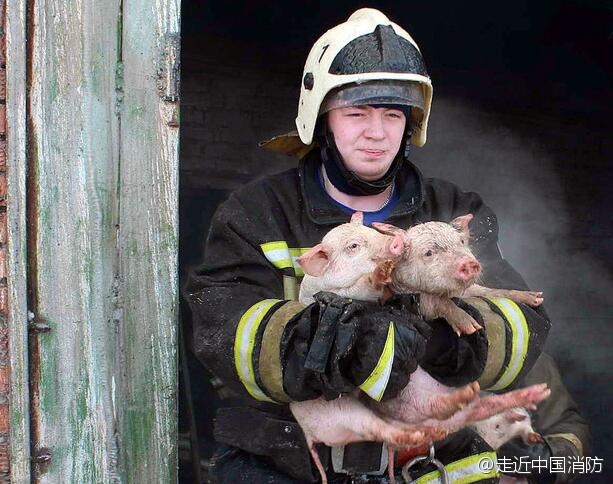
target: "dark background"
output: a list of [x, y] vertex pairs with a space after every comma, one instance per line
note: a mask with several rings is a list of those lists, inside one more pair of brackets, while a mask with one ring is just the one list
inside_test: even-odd
[[[560, 365], [563, 379], [593, 427], [592, 455], [604, 458], [604, 474], [583, 477], [580, 482], [613, 482], [612, 408], [613, 278], [613, 182], [611, 129], [613, 36], [612, 3], [599, 0], [575, 1], [453, 2], [449, 1], [360, 3], [340, 0], [331, 5], [316, 2], [213, 2], [182, 0], [182, 60], [180, 258], [182, 280], [189, 265], [198, 262], [209, 221], [217, 204], [232, 190], [252, 178], [294, 166], [296, 160], [259, 149], [257, 142], [293, 129], [303, 65], [311, 45], [326, 30], [345, 20], [353, 11], [364, 6], [378, 8], [412, 35], [422, 50], [435, 89], [427, 146], [413, 149], [411, 158], [426, 175], [447, 178], [466, 190], [478, 191], [497, 214], [501, 228], [500, 244], [504, 254], [533, 288], [545, 291], [545, 304], [554, 324], [546, 347]], [[201, 433], [203, 457], [213, 449], [209, 439], [211, 410], [218, 402], [199, 364], [190, 358], [192, 386]], [[181, 429], [187, 429], [185, 405], [182, 400]], [[189, 313], [184, 318], [189, 348]]]

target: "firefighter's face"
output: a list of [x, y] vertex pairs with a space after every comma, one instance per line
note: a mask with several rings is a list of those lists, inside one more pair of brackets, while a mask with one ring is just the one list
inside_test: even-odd
[[404, 132], [406, 119], [404, 114], [401, 110], [390, 108], [364, 105], [360, 106], [332, 109], [328, 114], [328, 124], [345, 165], [348, 170], [353, 172], [359, 177], [365, 180], [372, 181], [379, 179], [386, 173], [399, 150]]

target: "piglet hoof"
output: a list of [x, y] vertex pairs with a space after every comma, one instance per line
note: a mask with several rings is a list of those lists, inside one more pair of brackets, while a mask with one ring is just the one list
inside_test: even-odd
[[479, 383], [475, 381], [456, 390], [449, 395], [455, 395], [455, 410], [460, 410], [479, 396], [480, 388]]
[[397, 425], [388, 427], [381, 432], [381, 439], [389, 446], [403, 448], [422, 444], [426, 438], [424, 429], [412, 425], [397, 423]]
[[467, 399], [468, 399], [466, 403], [468, 403], [473, 400], [479, 396], [480, 388], [480, 384], [476, 381], [474, 381], [462, 388], [466, 388], [466, 395]]
[[427, 439], [429, 443], [439, 441], [444, 439], [448, 436], [449, 432], [448, 430], [442, 427], [426, 427], [424, 430]]
[[529, 409], [536, 409], [535, 405], [549, 396], [551, 392], [548, 388], [546, 384], [537, 384], [529, 387], [502, 394], [488, 396], [475, 401], [470, 410], [467, 417], [467, 422], [473, 422], [480, 421], [507, 410], [516, 407], [525, 407]]
[[529, 444], [535, 444], [544, 442], [543, 438], [539, 433], [535, 432], [531, 432], [527, 435], [526, 439], [526, 443]]
[[471, 383], [444, 395], [437, 396], [436, 401], [433, 407], [431, 416], [439, 420], [445, 420], [475, 400], [479, 395], [480, 387], [477, 381]]
[[540, 306], [544, 300], [542, 292], [526, 291], [514, 291], [510, 291], [510, 298], [516, 302], [525, 304], [534, 307]]
[[550, 396], [551, 392], [546, 383], [533, 385], [519, 390], [518, 389], [506, 395], [513, 396], [516, 401], [516, 406], [526, 407], [534, 409], [536, 404], [544, 400]]
[[448, 430], [441, 426], [421, 426], [419, 427], [413, 427], [411, 431], [408, 432], [406, 438], [403, 443], [402, 447], [407, 448], [411, 448], [427, 446], [431, 445], [434, 442], [442, 440], [448, 436], [449, 432]]
[[397, 440], [397, 445], [401, 447], [410, 447], [422, 444], [426, 439], [425, 433], [421, 430], [411, 430], [409, 431], [405, 431], [403, 436]]
[[468, 314], [462, 311], [463, 315], [459, 318], [455, 317], [450, 321], [448, 321], [451, 326], [457, 335], [460, 336], [463, 334], [469, 335], [482, 328], [477, 321]]

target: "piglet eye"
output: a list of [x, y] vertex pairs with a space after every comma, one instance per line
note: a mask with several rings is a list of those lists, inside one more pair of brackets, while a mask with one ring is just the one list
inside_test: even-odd
[[359, 246], [359, 244], [357, 243], [353, 243], [348, 247], [350, 250], [354, 250], [358, 248]]
[[429, 257], [433, 255], [433, 254], [432, 250], [428, 250], [425, 254], [426, 257]]
[[465, 244], [465, 243], [464, 239], [461, 239], [461, 243], [464, 244]]

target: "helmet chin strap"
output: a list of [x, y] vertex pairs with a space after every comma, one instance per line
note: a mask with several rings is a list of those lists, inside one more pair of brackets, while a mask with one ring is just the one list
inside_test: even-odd
[[319, 132], [318, 139], [321, 151], [321, 157], [323, 161], [327, 176], [331, 183], [340, 191], [346, 194], [354, 196], [374, 195], [379, 194], [386, 190], [393, 182], [396, 176], [408, 154], [408, 141], [412, 133], [412, 129], [406, 129], [403, 135], [399, 150], [392, 162], [387, 172], [378, 180], [370, 181], [362, 179], [345, 167], [342, 157], [336, 145], [333, 134], [329, 129], [326, 120], [321, 120], [323, 121]]

